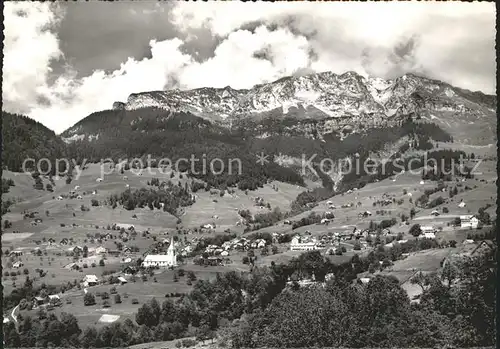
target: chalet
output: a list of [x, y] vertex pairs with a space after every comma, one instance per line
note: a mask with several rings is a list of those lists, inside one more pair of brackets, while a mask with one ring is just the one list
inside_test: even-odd
[[322, 224], [326, 224], [330, 222], [330, 219], [324, 218], [322, 219], [321, 219], [320, 223]]
[[97, 192], [95, 189], [92, 193], [92, 195], [96, 195], [97, 193]]
[[206, 224], [202, 226], [204, 227], [202, 228], [207, 229], [214, 229], [213, 225], [211, 224]]
[[461, 226], [461, 228], [468, 228], [477, 229], [477, 228], [479, 224], [479, 220], [475, 217], [471, 215], [463, 215], [465, 216], [460, 216]]
[[63, 238], [60, 242], [61, 245], [67, 245], [69, 242], [67, 238]]
[[435, 239], [436, 237], [434, 232], [427, 232], [422, 234], [418, 237], [420, 238], [423, 239]]
[[433, 210], [431, 213], [431, 215], [435, 216], [439, 216], [440, 214], [437, 210]]
[[74, 191], [75, 189], [75, 191], [80, 189], [80, 186], [76, 185], [78, 186], [75, 186]]
[[83, 280], [83, 283], [85, 287], [87, 287], [94, 286], [98, 284], [98, 280], [97, 276], [93, 275], [86, 275]]
[[62, 196], [58, 196], [56, 199], [60, 201], [64, 199], [63, 198]]
[[83, 248], [79, 246], [75, 246], [74, 248], [70, 249], [70, 250], [76, 254], [83, 252]]
[[23, 254], [23, 252], [19, 250], [13, 250], [15, 251], [11, 251], [9, 254], [10, 257], [16, 256], [14, 257], [22, 256]]
[[102, 182], [103, 179], [102, 178], [98, 178], [97, 177], [96, 182]]
[[15, 262], [12, 266], [14, 268], [20, 268], [24, 266], [23, 262], [19, 261]]
[[127, 283], [127, 281], [124, 277], [120, 276], [118, 277], [118, 281], [119, 281], [121, 285], [123, 285]]
[[466, 207], [466, 203], [462, 201], [458, 204], [459, 209], [460, 208], [462, 208]]
[[368, 284], [370, 282], [370, 278], [366, 277], [363, 277], [359, 279], [361, 283], [366, 284]]
[[229, 252], [226, 250], [224, 251], [223, 251], [219, 254], [222, 256], [229, 256]]

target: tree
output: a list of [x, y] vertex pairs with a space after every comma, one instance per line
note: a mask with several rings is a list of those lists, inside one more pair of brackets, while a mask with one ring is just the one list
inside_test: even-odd
[[121, 298], [122, 297], [118, 294], [117, 293], [114, 297], [115, 304], [119, 304], [122, 303]]
[[361, 245], [359, 241], [357, 240], [356, 240], [353, 247], [353, 250], [361, 250]]
[[105, 263], [103, 259], [102, 258], [99, 262], [99, 266], [104, 267], [105, 265]]
[[84, 295], [84, 304], [85, 306], [94, 305], [96, 304], [95, 298], [93, 294], [89, 292]]
[[261, 253], [262, 256], [267, 256], [269, 254], [269, 250], [267, 246], [264, 246], [264, 248], [262, 248]]
[[272, 254], [274, 255], [278, 253], [279, 251], [277, 246], [275, 245], [273, 245], [271, 249], [272, 250]]
[[421, 234], [421, 229], [419, 224], [415, 224], [410, 228], [409, 232], [412, 236], [417, 237]]
[[91, 206], [95, 207], [98, 206], [99, 206], [99, 204], [98, 200], [94, 199], [92, 199], [91, 202]]
[[52, 192], [53, 192], [53, 188], [52, 184], [48, 183], [47, 182], [46, 189], [47, 191]]
[[413, 219], [415, 217], [416, 213], [415, 209], [413, 207], [410, 211], [410, 219]]

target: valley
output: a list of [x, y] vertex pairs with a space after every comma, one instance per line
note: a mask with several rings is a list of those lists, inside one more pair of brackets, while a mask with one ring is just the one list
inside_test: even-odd
[[[356, 302], [371, 299], [378, 289], [394, 294], [402, 309], [394, 318], [394, 327], [404, 315], [422, 322], [429, 311], [438, 323], [445, 314], [429, 305], [447, 274], [454, 258], [489, 256], [496, 248], [496, 200], [497, 166], [494, 110], [496, 99], [455, 88], [443, 83], [411, 75], [383, 83], [365, 79], [352, 72], [341, 75], [322, 73], [304, 77], [282, 79], [250, 90], [214, 89], [150, 92], [131, 95], [126, 103], [115, 103], [113, 110], [95, 112], [59, 136], [20, 116], [3, 112], [8, 127], [18, 134], [38, 134], [43, 138], [6, 139], [2, 183], [2, 279], [4, 298], [4, 321], [15, 331], [26, 331], [27, 318], [46, 323], [72, 315], [82, 331], [66, 340], [91, 346], [123, 346], [158, 341], [229, 342], [236, 347], [270, 346], [286, 336], [277, 323], [300, 316], [293, 307], [299, 303], [309, 320], [323, 300], [330, 312], [364, 314]], [[145, 165], [147, 156], [172, 159], [171, 163], [192, 157], [243, 162], [239, 174], [220, 168], [202, 171], [201, 165], [165, 166], [159, 160]], [[72, 160], [66, 167], [20, 171], [25, 157]], [[336, 161], [389, 161], [388, 172], [377, 164], [373, 173], [363, 169], [344, 174]], [[173, 247], [176, 263], [145, 267], [143, 261], [148, 255], [163, 261]], [[442, 160], [446, 167], [430, 173], [427, 159]], [[428, 327], [412, 328], [422, 342]], [[114, 339], [95, 341], [112, 329]], [[357, 346], [357, 338], [345, 334], [348, 345]], [[331, 294], [342, 294], [342, 306], [330, 298]], [[303, 160], [318, 155], [304, 172]], [[269, 155], [268, 162], [256, 163], [260, 153]], [[295, 325], [285, 322], [283, 331]], [[37, 343], [35, 334], [26, 341]], [[53, 148], [40, 146], [48, 140]], [[359, 295], [351, 300], [345, 292]], [[376, 333], [366, 337], [375, 342]]]

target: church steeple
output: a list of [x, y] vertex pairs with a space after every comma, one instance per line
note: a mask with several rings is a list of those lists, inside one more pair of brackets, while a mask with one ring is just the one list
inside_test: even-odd
[[175, 251], [174, 242], [173, 236], [172, 236], [170, 244], [167, 250], [167, 254], [170, 255], [175, 255]]

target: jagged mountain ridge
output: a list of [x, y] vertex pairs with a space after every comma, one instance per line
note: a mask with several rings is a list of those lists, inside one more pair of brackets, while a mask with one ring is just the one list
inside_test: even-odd
[[[314, 132], [320, 137], [325, 134], [333, 132], [358, 132], [361, 128], [382, 127], [400, 124], [407, 115], [415, 114], [424, 120], [436, 123], [452, 135], [457, 142], [482, 145], [496, 142], [496, 96], [486, 95], [480, 92], [472, 92], [455, 87], [443, 82], [411, 74], [407, 74], [393, 80], [385, 80], [377, 78], [366, 78], [354, 72], [349, 72], [339, 75], [329, 72], [325, 72], [295, 77], [289, 76], [270, 83], [257, 85], [250, 89], [216, 88], [209, 87], [187, 90], [152, 91], [131, 94], [126, 103], [114, 102], [113, 110], [136, 111], [146, 108], [158, 108], [168, 112], [172, 115], [193, 115], [223, 127], [230, 128], [241, 126], [249, 127], [253, 125], [259, 128], [261, 123], [268, 119], [276, 119], [280, 121], [288, 119], [303, 120], [307, 126], [310, 120], [319, 122]], [[98, 137], [87, 130], [85, 119], [63, 133], [68, 140], [78, 137]], [[266, 137], [267, 133], [263, 132], [259, 137]], [[130, 120], [131, 125], [137, 121]]]

